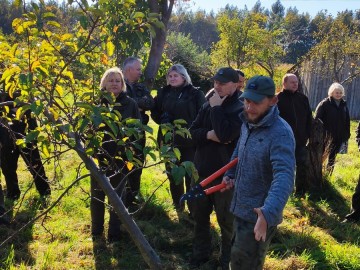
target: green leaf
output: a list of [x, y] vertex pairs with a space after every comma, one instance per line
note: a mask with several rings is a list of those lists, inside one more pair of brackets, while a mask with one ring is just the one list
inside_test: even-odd
[[175, 155], [178, 160], [180, 160], [181, 156], [181, 153], [179, 149], [178, 148], [174, 148], [173, 150]]
[[31, 131], [26, 135], [25, 140], [26, 143], [30, 143], [36, 140], [40, 132], [37, 130], [33, 130]]
[[88, 20], [86, 16], [81, 16], [80, 19], [80, 24], [85, 30], [87, 28], [88, 24]]
[[49, 71], [45, 68], [42, 66], [38, 66], [34, 69], [40, 72], [43, 76], [47, 76], [49, 75]]
[[134, 13], [133, 18], [144, 18], [145, 16], [145, 14], [141, 12], [135, 12], [135, 15]]
[[133, 152], [131, 150], [127, 149], [126, 152], [126, 154], [127, 160], [132, 161], [133, 159]]
[[185, 169], [182, 167], [174, 166], [171, 170], [171, 175], [173, 176], [175, 183], [176, 184], [180, 184], [183, 180], [184, 175], [185, 177]]
[[81, 133], [83, 133], [85, 129], [89, 123], [90, 122], [88, 118], [83, 118], [78, 122], [80, 122], [80, 126], [78, 131]]
[[51, 12], [46, 12], [43, 14], [43, 18], [50, 18], [50, 17], [54, 18], [57, 16]]
[[55, 26], [53, 27], [61, 28], [61, 26], [58, 22], [54, 21], [48, 21], [47, 24], [50, 25]]
[[90, 156], [94, 155], [95, 151], [94, 152], [94, 148], [86, 148], [85, 153], [86, 151], [86, 154]]
[[41, 101], [42, 100], [37, 100], [31, 104], [30, 107], [31, 111], [35, 113], [37, 115], [38, 115], [43, 111], [44, 105]]
[[76, 101], [75, 106], [89, 110], [92, 110], [93, 108], [93, 106], [91, 104], [83, 102], [77, 102]]

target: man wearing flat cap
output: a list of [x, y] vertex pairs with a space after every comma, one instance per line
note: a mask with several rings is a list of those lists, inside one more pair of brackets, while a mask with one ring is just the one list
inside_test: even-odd
[[[191, 134], [196, 147], [194, 162], [199, 174], [199, 181], [209, 176], [229, 162], [239, 136], [241, 124], [240, 115], [243, 109], [243, 104], [240, 98], [240, 94], [237, 88], [239, 77], [238, 73], [231, 67], [225, 67], [219, 69], [213, 78], [214, 82], [214, 91], [209, 95], [208, 100], [202, 107], [199, 112], [190, 129]], [[230, 190], [222, 193], [218, 192], [210, 195], [203, 198], [192, 201], [193, 209], [193, 215], [195, 222], [193, 248], [193, 255], [190, 262], [191, 267], [198, 267], [206, 262], [210, 259], [211, 251], [210, 215], [214, 209], [216, 213], [221, 232], [222, 246], [221, 244], [220, 267], [228, 270], [230, 258], [231, 243], [233, 216], [229, 210], [232, 195], [232, 191]], [[221, 183], [222, 178], [220, 177], [207, 187]]]
[[249, 80], [241, 97], [244, 98], [244, 110], [241, 116], [243, 122], [238, 142], [231, 159], [238, 158], [237, 166], [227, 171], [223, 179], [227, 186], [225, 190], [234, 190], [230, 210], [234, 215], [233, 237], [231, 251], [231, 269], [242, 270], [253, 270], [262, 269], [268, 247], [277, 227], [282, 221], [282, 212], [294, 186], [295, 154], [295, 140], [291, 128], [286, 121], [281, 118], [276, 104], [275, 87], [273, 80], [265, 76], [255, 76]]

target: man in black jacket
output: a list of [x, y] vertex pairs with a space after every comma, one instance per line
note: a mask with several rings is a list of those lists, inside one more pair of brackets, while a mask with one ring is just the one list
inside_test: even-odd
[[313, 121], [312, 114], [308, 98], [303, 94], [298, 91], [298, 79], [295, 74], [288, 73], [284, 75], [282, 82], [283, 86], [283, 90], [278, 95], [278, 103], [277, 103], [280, 115], [291, 127], [295, 137], [296, 145], [295, 153], [296, 161], [296, 169], [295, 190], [297, 194], [303, 194], [307, 191], [306, 182], [306, 172], [308, 169], [308, 154], [306, 145], [311, 133], [312, 119]]
[[[196, 147], [196, 151], [194, 161], [195, 166], [199, 174], [200, 181], [207, 177], [225, 165], [230, 161], [232, 153], [236, 145], [240, 132], [240, 128], [242, 123], [239, 116], [243, 108], [243, 103], [239, 98], [240, 92], [236, 90], [239, 79], [237, 72], [234, 69], [230, 68], [220, 68], [214, 77], [214, 90], [208, 98], [208, 102], [203, 105], [198, 114], [190, 129], [191, 134]], [[192, 202], [193, 211], [193, 215], [195, 222], [193, 248], [193, 254], [190, 263], [192, 267], [198, 267], [210, 259], [211, 251], [210, 216], [214, 208], [215, 209], [219, 225], [221, 229], [221, 235], [222, 241], [220, 263], [222, 269], [228, 269], [230, 258], [233, 217], [229, 210], [233, 192], [229, 190], [222, 193], [218, 192]], [[220, 184], [223, 177], [218, 177], [210, 186]]]
[[[140, 58], [134, 57], [129, 57], [124, 61], [123, 68], [123, 72], [126, 84], [126, 91], [128, 96], [135, 100], [139, 108], [142, 122], [145, 126], [149, 121], [149, 117], [145, 112], [151, 110], [154, 106], [154, 100], [149, 91], [144, 84], [138, 82], [142, 74], [142, 63]], [[129, 183], [131, 191], [127, 200], [130, 204], [131, 203], [140, 199], [139, 195], [142, 170], [141, 168], [136, 169], [138, 170], [133, 171], [129, 177]], [[138, 142], [142, 149], [144, 148], [146, 143], [145, 132], [143, 132], [143, 138]], [[139, 150], [138, 153], [138, 157], [142, 164], [144, 164], [144, 159], [143, 152]]]
[[[355, 189], [355, 192], [352, 197], [352, 212], [348, 214], [343, 222], [359, 222], [360, 220], [360, 174], [359, 177], [358, 183]], [[358, 126], [356, 132], [356, 143], [357, 141], [359, 152], [360, 150], [360, 123], [359, 121]]]

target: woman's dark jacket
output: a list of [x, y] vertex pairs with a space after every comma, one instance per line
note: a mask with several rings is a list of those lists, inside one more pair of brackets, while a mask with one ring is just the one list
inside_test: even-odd
[[[105, 150], [100, 152], [96, 155], [103, 164], [107, 159], [106, 163], [110, 162], [114, 164], [115, 162], [114, 156], [122, 155], [124, 151], [124, 147], [117, 144], [118, 140], [122, 140], [121, 131], [117, 136], [117, 140], [114, 140], [113, 137], [108, 133], [113, 133], [109, 126], [105, 125], [101, 130], [105, 131], [104, 136], [102, 142], [102, 149]], [[121, 92], [116, 99], [114, 103], [113, 111], [117, 111], [122, 115], [121, 119], [124, 120], [129, 118], [138, 119], [142, 119], [136, 102], [132, 98], [128, 97], [125, 92]], [[105, 106], [111, 106], [109, 101], [104, 98], [101, 103]], [[119, 159], [115, 160], [118, 167], [119, 165]], [[124, 162], [120, 162], [122, 164]]]
[[[184, 127], [188, 129], [196, 117], [201, 107], [206, 100], [204, 94], [200, 89], [193, 86], [189, 85], [182, 87], [174, 88], [168, 85], [159, 90], [155, 99], [155, 105], [151, 112], [151, 116], [156, 123], [159, 124], [170, 123], [178, 119], [184, 119], [188, 124]], [[174, 143], [175, 146], [188, 147], [192, 147], [191, 139], [182, 137], [179, 135], [175, 136]]]
[[290, 126], [294, 134], [296, 145], [301, 147], [305, 146], [311, 134], [312, 122], [312, 113], [309, 102], [308, 98], [303, 94], [298, 91], [293, 92], [285, 89], [278, 94], [278, 103], [277, 103], [280, 115]]
[[[209, 103], [207, 102], [203, 105], [197, 117], [190, 128], [191, 135], [196, 147], [196, 151], [194, 161], [195, 167], [197, 168], [200, 177], [207, 177], [228, 163], [236, 146], [240, 133], [242, 122], [240, 118], [240, 115], [243, 110], [243, 103], [240, 99], [240, 94], [237, 90], [232, 96], [226, 98], [221, 106], [217, 106], [211, 107]], [[221, 143], [218, 143], [207, 139], [207, 132], [213, 130], [214, 130]]]
[[349, 111], [346, 104], [346, 100], [341, 99], [338, 107], [335, 101], [332, 97], [328, 97], [321, 101], [318, 105], [316, 109], [315, 116], [316, 119], [320, 119], [323, 122], [326, 133], [331, 136], [334, 142], [341, 143], [347, 141], [350, 137], [350, 120]]

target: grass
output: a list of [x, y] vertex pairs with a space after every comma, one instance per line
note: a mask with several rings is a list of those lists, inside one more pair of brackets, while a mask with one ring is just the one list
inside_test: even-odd
[[[299, 269], [360, 269], [360, 226], [356, 224], [342, 224], [341, 221], [350, 210], [351, 197], [360, 172], [360, 156], [354, 138], [355, 122], [353, 122], [348, 154], [338, 156], [334, 172], [331, 177], [327, 177], [325, 186], [321, 193], [302, 197], [291, 196], [284, 212], [284, 220], [272, 242], [265, 264], [266, 270]], [[0, 269], [137, 269], [148, 269], [138, 250], [132, 242], [130, 237], [124, 230], [122, 242], [110, 244], [103, 238], [92, 240], [90, 231], [89, 182], [87, 177], [70, 189], [62, 200], [46, 215], [24, 229], [0, 250]], [[172, 200], [162, 165], [144, 170], [142, 180], [142, 193], [145, 199], [150, 198], [147, 206], [133, 216], [136, 222], [161, 259], [166, 269], [188, 269], [187, 261], [192, 249], [192, 225], [183, 215], [179, 218], [171, 204]], [[32, 183], [32, 178], [22, 162], [18, 170], [23, 198], [13, 205], [11, 201], [6, 201], [7, 207], [13, 207], [11, 227], [0, 226], [0, 242], [5, 240], [30, 220], [45, 210]], [[53, 203], [70, 183], [76, 178], [76, 170], [79, 160], [74, 153], [69, 152], [61, 161], [62, 171], [52, 183], [53, 191], [49, 204]], [[214, 256], [218, 256], [219, 242], [219, 231], [214, 214], [211, 219], [212, 225]], [[52, 165], [48, 164], [45, 168], [50, 179], [54, 178], [55, 173]], [[211, 263], [201, 269], [211, 269]]]

